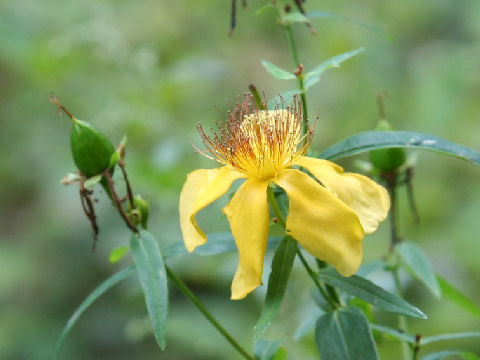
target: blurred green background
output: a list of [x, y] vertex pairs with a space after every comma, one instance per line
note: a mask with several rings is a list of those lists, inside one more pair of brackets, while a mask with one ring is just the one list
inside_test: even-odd
[[[255, 11], [267, 1], [249, 1], [248, 8], [238, 10], [238, 26], [231, 38], [227, 36], [231, 1], [157, 1], [59, 0], [27, 1], [4, 0], [0, 2], [0, 290], [0, 359], [51, 359], [57, 337], [71, 313], [96, 285], [131, 262], [129, 255], [117, 265], [107, 262], [111, 248], [127, 244], [129, 234], [103, 194], [99, 195], [98, 215], [101, 232], [96, 254], [91, 254], [91, 231], [81, 209], [76, 186], [60, 186], [59, 179], [74, 169], [69, 150], [69, 118], [56, 116], [47, 96], [53, 90], [75, 116], [92, 122], [115, 142], [128, 133], [127, 166], [135, 189], [151, 201], [151, 231], [158, 236], [162, 248], [181, 239], [177, 211], [179, 192], [187, 173], [197, 168], [215, 167], [214, 163], [195, 154], [187, 138], [200, 145], [194, 124], [203, 121], [207, 128], [227, 110], [252, 82], [270, 98], [295, 86], [295, 82], [273, 80], [260, 65], [261, 58], [292, 70], [291, 59], [273, 10], [256, 17]], [[428, 132], [480, 150], [480, 2], [451, 0], [361, 1], [306, 1], [307, 10], [325, 10], [377, 26], [391, 35], [394, 41], [354, 24], [331, 19], [313, 20], [318, 35], [313, 37], [305, 26], [294, 26], [301, 60], [307, 70], [336, 54], [365, 46], [367, 51], [326, 74], [308, 96], [310, 114], [319, 116], [313, 148], [320, 150], [353, 133], [374, 128], [378, 119], [375, 92], [385, 90], [390, 95], [385, 102], [387, 116], [397, 129]], [[404, 190], [400, 191], [400, 233], [409, 239], [420, 243], [436, 270], [480, 304], [480, 242], [478, 224], [480, 209], [480, 170], [469, 163], [427, 152], [416, 152], [418, 159], [414, 182], [421, 222], [417, 227], [409, 213]], [[239, 359], [236, 353], [184, 297], [172, 288], [167, 350], [162, 353], [154, 342], [138, 280], [134, 276], [105, 295], [86, 312], [65, 342], [61, 359]], [[236, 254], [206, 258], [187, 256], [169, 262], [241, 343], [251, 350], [253, 327], [261, 309], [265, 286], [241, 302], [229, 301], [229, 287], [236, 265]], [[309, 280], [301, 268], [294, 270], [282, 312], [264, 337], [283, 338], [291, 359], [316, 359], [312, 333], [297, 344], [291, 339], [297, 326], [312, 309]], [[480, 320], [443, 300], [434, 299], [421, 285], [406, 280], [408, 300], [425, 311], [430, 319], [410, 321], [410, 330], [427, 335], [445, 332], [480, 330]], [[376, 234], [365, 239], [365, 262], [381, 255], [388, 249], [388, 227], [385, 223]], [[201, 226], [210, 231], [229, 229], [220, 211], [226, 197], [200, 215]], [[383, 359], [398, 358], [398, 344], [386, 341], [379, 347]], [[460, 340], [436, 348], [460, 348], [480, 352], [480, 345], [474, 341]], [[390, 279], [380, 276], [373, 280], [391, 289]], [[382, 314], [383, 324], [393, 324], [394, 319]], [[350, 170], [356, 170], [352, 161], [341, 163]], [[264, 265], [268, 276], [270, 254]]]

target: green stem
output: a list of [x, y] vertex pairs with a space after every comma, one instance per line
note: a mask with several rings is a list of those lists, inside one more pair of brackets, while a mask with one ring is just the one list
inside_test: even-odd
[[314, 282], [320, 292], [324, 298], [333, 309], [337, 309], [340, 305], [334, 301], [329, 295], [320, 282], [314, 272], [309, 265], [300, 250], [301, 249], [297, 249], [297, 254], [306, 270], [309, 275]]
[[[325, 284], [326, 289], [330, 296], [333, 300], [336, 303], [342, 305], [342, 302], [335, 287], [332, 286], [328, 284]], [[327, 267], [327, 263], [324, 261], [317, 259], [316, 260], [317, 264], [320, 270]]]
[[[391, 272], [394, 280], [396, 291], [398, 296], [402, 297], [402, 294], [401, 285], [398, 273], [398, 268], [396, 267], [391, 270]], [[408, 333], [408, 326], [407, 321], [405, 317], [401, 315], [400, 314], [397, 318], [399, 330], [400, 330], [405, 333]], [[402, 341], [401, 344], [403, 359], [407, 360], [410, 359], [410, 349], [408, 344], [407, 343]], [[415, 360], [415, 351], [413, 354]]]
[[[322, 295], [332, 308], [335, 309], [339, 307], [339, 304], [334, 301], [327, 293], [318, 279], [315, 273], [311, 268], [304, 257], [300, 250], [301, 249], [297, 249], [297, 254], [306, 270], [309, 275], [310, 276]], [[268, 201], [271, 205], [274, 212], [279, 222], [285, 230], [286, 223], [285, 219], [280, 209], [273, 193], [273, 189], [269, 185], [267, 192]]]
[[207, 309], [203, 304], [181, 279], [174, 274], [171, 269], [167, 266], [166, 268], [167, 274], [170, 279], [177, 287], [198, 309], [210, 322], [224, 337], [245, 359], [251, 360], [255, 360], [254, 357], [249, 354], [219, 323], [215, 318]]
[[[298, 87], [301, 92], [300, 95], [302, 102], [303, 124], [302, 130], [302, 134], [306, 133], [308, 129], [308, 116], [306, 99], [306, 95], [304, 85], [304, 77], [301, 71], [297, 75], [297, 79]], [[299, 61], [298, 54], [292, 30], [291, 25], [287, 23], [283, 26], [287, 40], [294, 65], [298, 70], [301, 65]]]

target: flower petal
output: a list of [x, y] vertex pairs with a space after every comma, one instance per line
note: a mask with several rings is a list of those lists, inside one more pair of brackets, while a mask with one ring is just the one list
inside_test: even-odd
[[263, 268], [264, 256], [266, 248], [268, 235], [269, 211], [267, 199], [267, 188], [270, 181], [253, 178], [248, 178], [245, 182], [238, 190], [228, 205], [223, 210], [229, 220], [232, 233], [235, 239], [239, 254], [239, 263], [231, 288], [232, 293], [231, 298], [235, 300], [242, 299], [260, 285]]
[[363, 229], [356, 214], [333, 194], [319, 184], [308, 175], [298, 170], [288, 169], [279, 173], [274, 181], [286, 191], [289, 201], [289, 212], [286, 222], [286, 229], [306, 250], [316, 257], [330, 263], [344, 276], [350, 276], [358, 270], [362, 260], [362, 241], [364, 234]]
[[181, 191], [179, 206], [181, 228], [185, 245], [188, 251], [192, 252], [196, 247], [205, 243], [207, 239], [205, 235], [199, 227], [195, 219], [195, 215], [202, 209], [214, 201], [227, 192], [233, 182], [237, 179], [245, 176], [241, 173], [233, 170], [227, 167], [212, 169], [202, 169], [196, 170], [188, 174], [187, 179]]
[[368, 177], [353, 173], [344, 173], [343, 168], [329, 161], [325, 160], [307, 157], [301, 157], [294, 163], [305, 168], [313, 174], [323, 184], [337, 195], [340, 200], [341, 200], [356, 212], [364, 229], [365, 233], [371, 233], [375, 231], [380, 223], [386, 218], [390, 205], [390, 201], [387, 190], [370, 179]]

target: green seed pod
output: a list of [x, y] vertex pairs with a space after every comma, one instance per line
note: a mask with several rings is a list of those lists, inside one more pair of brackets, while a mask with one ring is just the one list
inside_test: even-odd
[[73, 125], [71, 133], [71, 149], [74, 162], [77, 167], [84, 176], [89, 177], [102, 173], [109, 168], [111, 158], [115, 150], [114, 146], [106, 136], [87, 122], [72, 117]]
[[144, 229], [147, 229], [147, 225], [149, 214], [149, 205], [147, 201], [140, 195], [136, 195], [133, 197], [134, 209], [129, 209], [130, 218], [137, 224], [140, 223]]
[[[374, 167], [384, 173], [393, 172], [405, 163], [406, 157], [404, 149], [400, 148], [389, 148], [385, 149], [381, 149], [370, 151], [370, 160]], [[393, 129], [386, 119], [381, 119], [378, 124], [376, 130], [383, 131], [389, 131]]]

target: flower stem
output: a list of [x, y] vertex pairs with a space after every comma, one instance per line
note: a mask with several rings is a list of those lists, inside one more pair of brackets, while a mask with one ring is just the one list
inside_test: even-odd
[[[402, 294], [401, 285], [398, 273], [398, 268], [394, 267], [391, 271], [394, 280], [396, 291], [398, 296], [402, 297]], [[398, 315], [397, 318], [399, 330], [400, 330], [405, 333], [408, 333], [408, 326], [407, 321], [405, 317], [401, 315]], [[407, 343], [402, 341], [401, 344], [403, 359], [407, 360], [410, 359], [410, 351], [409, 347]], [[415, 360], [415, 352], [413, 355]]]
[[167, 274], [170, 279], [177, 287], [197, 308], [224, 337], [244, 358], [250, 360], [254, 360], [254, 357], [249, 354], [230, 334], [226, 331], [198, 298], [179, 277], [177, 277], [171, 269], [167, 265], [166, 267]]
[[[304, 86], [304, 78], [303, 74], [300, 70], [297, 74], [298, 87], [301, 92], [300, 95], [302, 102], [303, 124], [302, 130], [302, 134], [306, 133], [308, 129], [308, 116], [306, 98], [306, 94]], [[283, 26], [287, 41], [294, 65], [297, 69], [301, 69], [301, 64], [299, 61], [298, 55], [291, 25], [287, 23]]]
[[[329, 295], [323, 287], [316, 275], [307, 262], [301, 251], [297, 247], [297, 254], [300, 259], [302, 264], [322, 295], [332, 308], [335, 309], [339, 307], [339, 304], [334, 301]], [[274, 212], [279, 222], [285, 230], [286, 222], [273, 193], [273, 189], [269, 186], [267, 192], [268, 201], [271, 205]]]

